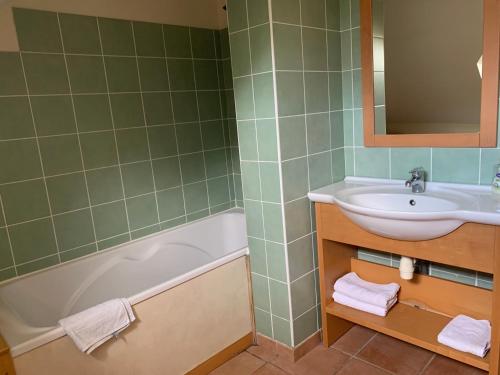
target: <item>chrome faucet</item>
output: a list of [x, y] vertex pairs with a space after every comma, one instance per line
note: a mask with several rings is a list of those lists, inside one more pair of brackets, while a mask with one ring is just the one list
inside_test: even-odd
[[424, 193], [425, 191], [425, 171], [422, 167], [418, 167], [413, 169], [409, 172], [411, 175], [411, 179], [410, 179], [405, 182], [405, 186], [407, 187], [411, 187], [412, 189], [412, 193]]

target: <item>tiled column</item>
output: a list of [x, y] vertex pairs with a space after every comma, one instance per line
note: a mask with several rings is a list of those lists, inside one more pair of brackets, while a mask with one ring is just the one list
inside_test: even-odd
[[290, 346], [297, 346], [320, 328], [317, 283], [317, 265], [314, 238], [314, 212], [306, 196], [308, 191], [344, 178], [341, 69], [338, 1], [312, 0], [233, 0], [228, 3], [230, 39], [245, 211], [247, 217], [257, 331]]

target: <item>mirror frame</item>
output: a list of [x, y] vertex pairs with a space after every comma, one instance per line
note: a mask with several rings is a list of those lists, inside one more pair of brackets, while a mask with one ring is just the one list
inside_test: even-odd
[[364, 144], [368, 147], [497, 147], [497, 138], [499, 93], [500, 43], [500, 0], [483, 0], [484, 7], [483, 26], [483, 74], [481, 95], [480, 131], [472, 133], [401, 134], [391, 135], [375, 134], [374, 97], [374, 72], [373, 49], [372, 12], [372, 0], [360, 0], [361, 63], [364, 136]]

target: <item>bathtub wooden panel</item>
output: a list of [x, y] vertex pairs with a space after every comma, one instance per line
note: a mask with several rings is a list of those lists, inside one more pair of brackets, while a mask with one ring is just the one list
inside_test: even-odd
[[78, 351], [71, 340], [66, 336], [14, 358], [17, 375], [52, 375], [56, 374], [91, 375], [145, 375], [184, 374], [222, 350], [252, 332], [251, 311], [246, 259], [243, 257], [133, 306], [138, 320], [117, 339], [109, 341], [89, 356]]

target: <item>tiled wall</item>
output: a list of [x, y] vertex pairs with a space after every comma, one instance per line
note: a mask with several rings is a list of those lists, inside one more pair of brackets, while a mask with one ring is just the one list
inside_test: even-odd
[[288, 345], [296, 346], [319, 329], [319, 297], [317, 291], [317, 265], [314, 232], [314, 213], [306, 194], [310, 190], [344, 178], [340, 42], [338, 2], [334, 1], [316, 0], [258, 0], [234, 0], [229, 2], [229, 24], [244, 196], [250, 246], [256, 322], [258, 331]]
[[[340, 0], [340, 28], [341, 32], [343, 112], [344, 121], [345, 171], [346, 175], [353, 176], [399, 179], [407, 179], [409, 175], [408, 171], [414, 167], [421, 166], [427, 171], [427, 181], [475, 184], [490, 184], [492, 180], [494, 165], [500, 162], [500, 148], [429, 148], [365, 148], [363, 138], [361, 83], [360, 43], [359, 0]], [[476, 272], [437, 265], [431, 265], [430, 270], [430, 275], [491, 289], [491, 276]], [[359, 252], [360, 257], [365, 259], [379, 261], [385, 264], [391, 264], [391, 256], [364, 250]]]
[[238, 179], [237, 160], [234, 113], [231, 86], [227, 90], [229, 58], [227, 32], [21, 9], [15, 9], [14, 13], [21, 53], [0, 53], [0, 192], [1, 196], [0, 235], [0, 279], [7, 279], [88, 254], [167, 228], [233, 207], [236, 199]]

